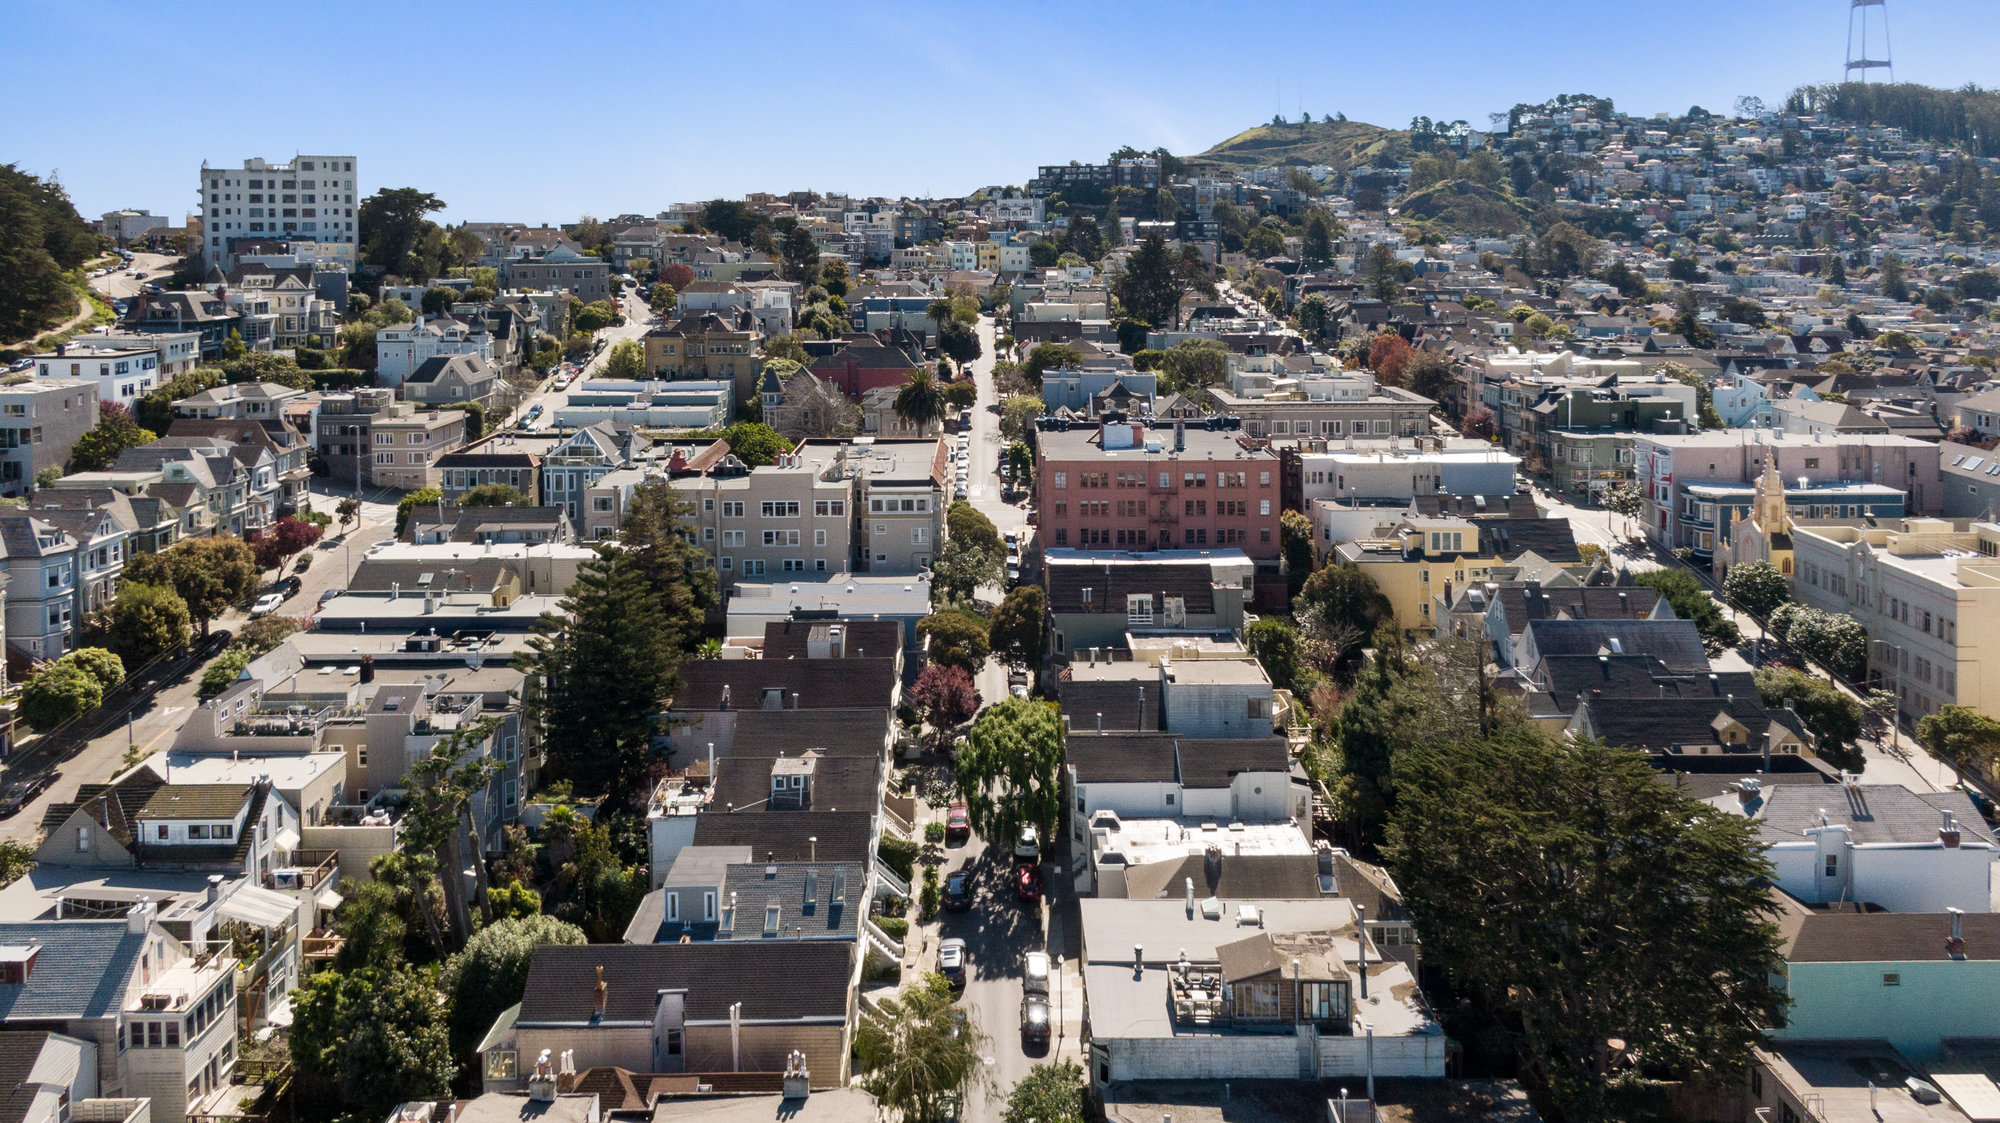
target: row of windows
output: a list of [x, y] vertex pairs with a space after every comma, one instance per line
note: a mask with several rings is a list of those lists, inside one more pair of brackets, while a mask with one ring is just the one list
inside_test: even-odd
[[[1214, 485], [1218, 488], [1243, 488], [1248, 486], [1248, 472], [1216, 472]], [[1104, 488], [1113, 486], [1113, 475], [1101, 472], [1078, 473], [1078, 487], [1083, 488]], [[1182, 487], [1187, 488], [1205, 488], [1209, 486], [1209, 473], [1204, 471], [1182, 473]], [[1117, 487], [1144, 487], [1144, 473], [1118, 473], [1115, 478]], [[1053, 472], [1053, 486], [1058, 489], [1068, 489], [1068, 473], [1064, 471]], [[1158, 475], [1158, 489], [1172, 488], [1172, 472], [1162, 470]], [[1258, 473], [1258, 486], [1270, 487], [1272, 475], [1268, 470]]]
[[[1115, 530], [1092, 527], [1077, 528], [1075, 543], [1071, 542], [1069, 527], [1057, 527], [1053, 533], [1056, 546], [1122, 546], [1147, 547], [1152, 544], [1144, 530]], [[1182, 527], [1180, 546], [1243, 545], [1249, 541], [1248, 532], [1241, 528], [1215, 528], [1212, 533], [1210, 528]], [[1172, 530], [1161, 530], [1158, 537], [1158, 548], [1169, 549], [1176, 545]], [[1267, 545], [1272, 539], [1269, 528], [1259, 528], [1258, 541]]]

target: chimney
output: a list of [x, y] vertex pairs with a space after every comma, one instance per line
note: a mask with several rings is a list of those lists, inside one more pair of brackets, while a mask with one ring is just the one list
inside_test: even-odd
[[223, 875], [213, 874], [207, 878], [206, 903], [213, 904], [219, 901], [221, 893], [221, 889], [224, 879]]
[[1964, 910], [1950, 906], [1947, 910], [1951, 919], [1951, 933], [1946, 943], [1946, 950], [1951, 959], [1961, 962], [1965, 959], [1963, 929]]
[[1135, 944], [1134, 949], [1134, 955], [1133, 968], [1135, 977], [1143, 974], [1143, 945]]
[[534, 1103], [553, 1103], [556, 1098], [556, 1083], [549, 1049], [543, 1049], [538, 1056], [528, 1082], [528, 1100]]
[[1175, 444], [1175, 452], [1185, 452], [1185, 420], [1177, 419], [1174, 426]]
[[1185, 906], [1188, 918], [1192, 920], [1195, 910], [1195, 903], [1194, 884], [1191, 877], [1185, 877], [1184, 881], [1185, 887]]
[[593, 1020], [601, 1022], [605, 1014], [608, 988], [604, 978], [604, 970], [601, 964], [596, 966], [596, 978], [594, 1002], [594, 1016]]
[[1939, 833], [1939, 839], [1942, 846], [1946, 848], [1956, 849], [1960, 847], [1962, 837], [1953, 812], [1947, 810], [1942, 813], [1942, 823]]
[[810, 1080], [805, 1055], [802, 1050], [792, 1050], [789, 1055], [783, 1079], [782, 1099], [787, 1101], [802, 1100], [810, 1095]]
[[148, 930], [155, 914], [155, 908], [149, 897], [142, 895], [127, 913], [128, 931], [134, 933], [143, 933]]
[[725, 683], [722, 689], [720, 709], [726, 711], [730, 709], [731, 701], [731, 692], [730, 685]]
[[1738, 782], [1737, 789], [1737, 794], [1741, 805], [1746, 808], [1756, 800], [1760, 794], [1761, 782], [1753, 778], [1746, 778]]

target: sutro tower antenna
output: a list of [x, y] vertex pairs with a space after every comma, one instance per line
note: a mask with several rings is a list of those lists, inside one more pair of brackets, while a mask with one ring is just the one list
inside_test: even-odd
[[[1890, 82], [1895, 82], [1885, 0], [1851, 0], [1844, 81], [1856, 81], [1856, 71], [1860, 72], [1860, 81], [1867, 82], [1869, 70], [1880, 69], [1887, 70]], [[1880, 58], [1871, 57], [1871, 42], [1876, 36], [1870, 33], [1870, 9], [1876, 13], [1874, 22], [1879, 24]], [[1857, 23], [1859, 28], [1859, 54], [1856, 53], [1857, 41]]]

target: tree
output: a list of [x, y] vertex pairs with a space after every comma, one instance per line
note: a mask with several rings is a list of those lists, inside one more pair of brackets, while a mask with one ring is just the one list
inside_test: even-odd
[[380, 1118], [405, 1101], [434, 1100], [447, 1094], [455, 1072], [446, 1020], [440, 1016], [448, 998], [439, 988], [435, 969], [398, 965], [352, 971], [326, 970], [305, 978], [292, 997], [295, 1019], [288, 1041], [292, 1059], [302, 1075], [333, 1092], [342, 1107], [360, 1118]]
[[747, 465], [753, 468], [774, 464], [778, 456], [792, 451], [793, 445], [767, 424], [759, 422], [738, 422], [721, 433], [733, 453]]
[[237, 537], [224, 536], [188, 539], [158, 553], [138, 553], [128, 558], [123, 576], [125, 582], [170, 586], [181, 597], [191, 618], [200, 626], [202, 635], [207, 636], [209, 621], [249, 596], [256, 587], [259, 571], [251, 546]]
[[654, 283], [648, 292], [647, 299], [649, 307], [655, 315], [664, 317], [674, 309], [679, 299], [678, 290], [673, 286], [663, 281]]
[[190, 633], [190, 616], [186, 602], [169, 586], [128, 581], [121, 586], [115, 602], [100, 613], [92, 629], [121, 658], [136, 666], [162, 652], [186, 643]]
[[1290, 623], [1275, 619], [1264, 619], [1251, 624], [1245, 631], [1245, 645], [1262, 666], [1274, 686], [1286, 689], [1292, 688], [1299, 671], [1299, 646], [1297, 630]]
[[540, 915], [498, 921], [474, 934], [461, 951], [449, 960], [439, 975], [440, 987], [448, 997], [451, 1053], [462, 1064], [472, 1063], [477, 1045], [503, 1011], [521, 1000], [534, 948], [546, 945], [575, 945], [587, 942], [582, 929], [549, 916]]
[[1863, 732], [1864, 711], [1861, 703], [1818, 676], [1787, 667], [1764, 667], [1755, 671], [1755, 680], [1762, 702], [1776, 712], [1789, 703], [1807, 732], [1817, 739], [1816, 752], [1833, 762], [1854, 765], [1857, 771], [1862, 763], [1853, 746]]
[[1087, 1118], [1083, 1103], [1083, 1070], [1075, 1061], [1036, 1064], [1027, 1076], [1014, 1086], [1003, 1113], [1002, 1123], [1085, 1123]]
[[1333, 254], [1333, 239], [1337, 223], [1329, 219], [1320, 208], [1315, 208], [1306, 221], [1301, 249], [1301, 264], [1309, 268], [1331, 262]]
[[97, 424], [78, 438], [71, 448], [70, 470], [81, 472], [101, 471], [111, 466], [122, 451], [152, 443], [159, 438], [154, 431], [140, 427], [129, 410], [118, 402], [99, 402], [99, 418]]
[[1155, 325], [1178, 326], [1180, 301], [1192, 293], [1214, 298], [1216, 291], [1210, 268], [1193, 245], [1170, 251], [1158, 234], [1148, 236], [1128, 258], [1122, 271], [1113, 278], [1111, 288], [1128, 316]]
[[2000, 276], [1991, 270], [1983, 269], [1965, 272], [1957, 280], [1958, 291], [1962, 299], [1989, 301], [2000, 300]]
[[951, 321], [940, 326], [937, 334], [939, 351], [946, 357], [950, 358], [962, 371], [965, 365], [978, 359], [984, 353], [975, 327], [961, 322]]
[[1905, 267], [1898, 256], [1891, 254], [1882, 258], [1879, 264], [1878, 289], [1888, 299], [1896, 301], [1907, 301], [1910, 295], [1905, 276]]
[[1736, 646], [1741, 641], [1740, 630], [1723, 613], [1721, 609], [1694, 575], [1677, 568], [1653, 570], [1636, 576], [1635, 583], [1655, 589], [1666, 600], [1677, 617], [1694, 622], [1705, 644], [1713, 653]]
[[1314, 530], [1310, 519], [1303, 513], [1287, 509], [1280, 514], [1280, 533], [1281, 555], [1284, 561], [1289, 590], [1295, 597], [1314, 569]]
[[945, 403], [939, 384], [929, 371], [918, 368], [912, 370], [896, 394], [893, 404], [894, 411], [900, 419], [916, 428], [919, 433], [927, 432], [942, 421], [945, 410]]
[[418, 506], [434, 506], [441, 504], [443, 497], [440, 489], [433, 487], [424, 487], [407, 492], [397, 503], [395, 533], [399, 537], [403, 534], [412, 513]]
[[1751, 562], [1737, 565], [1728, 569], [1723, 582], [1723, 592], [1727, 598], [1758, 617], [1767, 616], [1780, 605], [1791, 600], [1791, 591], [1787, 581], [1775, 566], [1768, 562]]
[[989, 518], [968, 502], [960, 500], [952, 503], [946, 513], [946, 527], [949, 540], [958, 540], [992, 554], [1004, 554], [1001, 536]]
[[406, 187], [379, 190], [361, 203], [358, 216], [361, 257], [364, 262], [388, 273], [421, 281], [428, 280], [436, 270], [436, 260], [427, 260], [417, 252], [426, 236], [438, 230], [427, 218], [428, 214], [444, 209], [445, 203], [433, 194]]
[[1440, 353], [1429, 350], [1415, 350], [1404, 369], [1404, 378], [1408, 389], [1434, 401], [1442, 400], [1451, 388], [1454, 378], [1454, 374], [1450, 359]]
[[946, 404], [963, 412], [968, 411], [974, 407], [978, 400], [978, 389], [976, 383], [971, 380], [962, 380], [949, 383], [943, 386], [941, 393]]
[[23, 339], [69, 318], [77, 310], [77, 293], [64, 274], [83, 265], [105, 242], [81, 219], [60, 183], [30, 175], [12, 164], [0, 165], [0, 339]]
[[969, 673], [963, 667], [934, 662], [923, 670], [910, 690], [909, 700], [936, 732], [940, 743], [951, 729], [971, 718], [978, 710], [980, 699]]
[[1010, 591], [994, 610], [988, 622], [988, 644], [991, 652], [1008, 661], [1033, 666], [1038, 664], [1046, 646], [1046, 598], [1040, 586], [1025, 584]]
[[1851, 681], [1859, 680], [1867, 672], [1868, 642], [1865, 626], [1852, 617], [1825, 612], [1797, 603], [1787, 603], [1774, 610], [1769, 617], [1769, 631], [1808, 658], [1820, 663], [1842, 678]]
[[705, 203], [698, 217], [699, 226], [730, 241], [749, 244], [756, 235], [757, 227], [765, 221], [762, 216], [752, 211], [743, 201], [715, 199]]
[[1406, 372], [1414, 354], [1413, 350], [1400, 334], [1393, 331], [1385, 331], [1375, 337], [1369, 346], [1367, 364], [1384, 384], [1401, 387], [1404, 383]]
[[1677, 311], [1671, 322], [1672, 331], [1681, 335], [1690, 346], [1707, 349], [1716, 346], [1716, 337], [1712, 329], [1700, 320], [1694, 296], [1689, 290], [1681, 289], [1675, 297]]
[[1052, 839], [1063, 809], [1059, 772], [1062, 760], [1062, 736], [1059, 712], [1054, 705], [1036, 700], [1010, 698], [984, 710], [953, 757], [955, 776], [973, 826], [983, 838], [1009, 840], [1017, 837], [1022, 825], [1036, 825], [1043, 839]]
[[1497, 420], [1492, 410], [1484, 405], [1479, 405], [1468, 411], [1461, 424], [1461, 435], [1466, 438], [1480, 440], [1493, 440], [1497, 434]]
[[198, 694], [202, 697], [209, 697], [223, 692], [239, 679], [252, 658], [251, 652], [232, 648], [210, 662], [204, 670], [198, 686]]
[[862, 1086], [907, 1123], [943, 1123], [984, 1075], [985, 1033], [957, 1007], [951, 986], [940, 974], [928, 973], [894, 997], [873, 1002], [874, 1009], [864, 1011], [855, 1032], [855, 1055], [863, 1071]]
[[1383, 625], [1395, 622], [1392, 605], [1365, 571], [1351, 563], [1343, 563], [1315, 570], [1302, 586], [1295, 612], [1308, 643], [1317, 649], [1309, 654], [1326, 670], [1355, 656]]
[[978, 588], [999, 583], [1004, 572], [1000, 555], [949, 537], [932, 565], [933, 599], [949, 602], [970, 601]]
[[665, 480], [651, 480], [635, 487], [618, 537], [621, 545], [658, 599], [675, 647], [684, 652], [694, 652], [703, 641], [707, 615], [720, 604], [717, 579], [706, 555], [696, 543], [696, 531], [692, 524], [694, 504]]
[[925, 617], [917, 622], [917, 633], [929, 642], [929, 658], [932, 663], [961, 668], [968, 673], [976, 673], [983, 665], [990, 652], [987, 627], [983, 621], [966, 611], [944, 610]]
[[645, 353], [643, 345], [635, 340], [623, 340], [612, 347], [604, 368], [603, 377], [608, 379], [631, 380], [643, 380], [647, 374], [645, 366]]
[[102, 647], [82, 647], [63, 656], [57, 663], [72, 665], [82, 670], [96, 680], [101, 687], [107, 690], [124, 681], [125, 673], [123, 662], [116, 654]]
[[622, 318], [615, 307], [608, 301], [593, 301], [576, 310], [572, 318], [572, 326], [577, 332], [586, 334], [593, 333], [621, 322]]
[[1377, 244], [1371, 250], [1364, 264], [1364, 283], [1367, 290], [1374, 299], [1381, 301], [1392, 301], [1400, 294], [1401, 288], [1399, 273], [1394, 255], [1386, 245]]
[[1158, 370], [1172, 388], [1193, 394], [1204, 388], [1219, 384], [1227, 375], [1229, 353], [1226, 345], [1214, 339], [1191, 339], [1182, 341], [1162, 354]]
[[579, 791], [608, 793], [611, 807], [623, 806], [642, 777], [645, 749], [655, 717], [677, 685], [678, 639], [668, 623], [657, 594], [627, 551], [602, 545], [580, 573], [555, 613], [545, 614], [529, 643], [531, 653], [522, 665], [540, 677], [541, 689], [530, 705], [537, 719], [545, 722], [551, 764], [557, 776], [570, 779]]
[[260, 656], [278, 647], [285, 639], [301, 630], [300, 623], [294, 618], [272, 615], [245, 622], [235, 630], [231, 643], [232, 648], [244, 650], [255, 656]]
[[462, 508], [530, 506], [530, 498], [509, 484], [492, 483], [475, 487], [460, 496], [456, 505]]
[[88, 670], [74, 663], [59, 661], [50, 665], [27, 682], [20, 695], [20, 715], [37, 732], [46, 732], [95, 709], [101, 704], [104, 687]]
[[1053, 343], [1041, 343], [1034, 348], [1021, 368], [1022, 373], [1033, 385], [1040, 387], [1045, 371], [1055, 369], [1072, 369], [1081, 362], [1081, 353], [1072, 345]]
[[299, 553], [317, 542], [322, 533], [319, 526], [290, 516], [284, 516], [263, 531], [252, 545], [255, 560], [260, 569], [281, 568], [285, 560]]
[[696, 279], [692, 268], [684, 264], [674, 263], [661, 268], [659, 278], [677, 292], [682, 292]]
[[1300, 300], [1295, 313], [1299, 330], [1311, 340], [1324, 340], [1332, 321], [1331, 305], [1322, 294], [1315, 292]]
[[1610, 485], [1600, 494], [1600, 502], [1603, 507], [1615, 514], [1627, 519], [1639, 518], [1645, 509], [1645, 495], [1634, 484], [1621, 482]]
[[460, 299], [459, 290], [446, 286], [435, 286], [427, 289], [421, 296], [420, 303], [422, 312], [428, 317], [436, 317], [448, 315], [452, 305]]
[[1002, 436], [1011, 442], [1025, 440], [1033, 428], [1033, 423], [1046, 412], [1045, 405], [1040, 398], [1023, 395], [1017, 395], [1006, 399], [1002, 404], [999, 428]]
[[2000, 754], [2000, 722], [1970, 707], [1946, 704], [1917, 722], [1916, 739], [1932, 755], [1962, 770], [1991, 774], [1995, 754]]
[[1773, 984], [1783, 967], [1767, 884], [1772, 872], [1748, 820], [1709, 808], [1662, 783], [1641, 754], [1592, 743], [1558, 744], [1526, 732], [1402, 751], [1394, 766], [1398, 797], [1387, 848], [1391, 872], [1415, 918], [1429, 957], [1452, 965], [1453, 977], [1469, 996], [1501, 1016], [1494, 1032], [1507, 1034], [1532, 1083], [1542, 1087], [1562, 1119], [1604, 1119], [1611, 1074], [1625, 1059], [1613, 1056], [1613, 1039], [1652, 1069], [1691, 1079], [1742, 1070], [1763, 1026], [1779, 1025], [1786, 1001]]
[[220, 369], [210, 366], [183, 372], [162, 384], [138, 402], [137, 421], [143, 428], [156, 432], [169, 428], [176, 415], [174, 403], [221, 384], [222, 376]]
[[341, 499], [336, 507], [336, 514], [342, 526], [355, 522], [359, 517], [361, 506], [359, 499], [349, 497]]

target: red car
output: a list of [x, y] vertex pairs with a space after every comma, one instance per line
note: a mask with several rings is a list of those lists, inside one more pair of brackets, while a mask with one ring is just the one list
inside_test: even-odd
[[970, 836], [969, 816], [966, 803], [954, 802], [949, 805], [945, 836], [947, 844], [955, 844], [967, 842]]
[[1016, 878], [1016, 886], [1017, 898], [1021, 903], [1036, 904], [1041, 901], [1043, 894], [1041, 878], [1038, 867], [1032, 866], [1022, 866], [1017, 869]]

